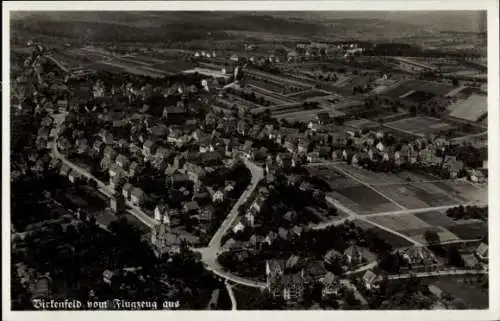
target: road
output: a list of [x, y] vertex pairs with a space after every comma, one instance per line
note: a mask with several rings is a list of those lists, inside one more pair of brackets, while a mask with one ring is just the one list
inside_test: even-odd
[[231, 310], [237, 310], [237, 302], [235, 297], [234, 294], [232, 287], [226, 279], [225, 284], [226, 288], [228, 292], [231, 302], [232, 307]]
[[357, 287], [350, 282], [351, 281], [347, 279], [344, 279], [340, 280], [340, 283], [349, 289], [353, 291], [355, 298], [359, 301], [364, 305], [368, 305], [368, 303], [362, 294], [358, 291]]
[[457, 275], [480, 274], [488, 274], [488, 271], [482, 270], [446, 270], [444, 271], [426, 272], [410, 273], [394, 275], [390, 275], [389, 274], [388, 279], [392, 280], [401, 279], [405, 279], [414, 277], [419, 278], [437, 276]]
[[242, 194], [232, 208], [229, 214], [214, 235], [209, 243], [208, 247], [213, 248], [219, 249], [221, 245], [221, 239], [227, 232], [231, 227], [238, 216], [239, 212], [239, 207], [246, 202], [253, 193], [258, 184], [264, 176], [263, 169], [250, 161], [244, 157], [244, 163], [250, 171], [252, 176], [251, 182], [249, 186]]
[[231, 228], [239, 214], [239, 207], [246, 202], [255, 190], [258, 184], [264, 176], [263, 169], [245, 158], [243, 158], [244, 163], [251, 172], [252, 178], [249, 186], [242, 194], [238, 200], [234, 205], [226, 218], [212, 238], [207, 247], [203, 248], [192, 248], [192, 250], [201, 254], [201, 259], [205, 266], [205, 268], [220, 277], [235, 283], [251, 287], [265, 288], [266, 286], [264, 282], [253, 281], [233, 274], [227, 271], [217, 262], [217, 258], [221, 250], [221, 242], [222, 238], [228, 231]]

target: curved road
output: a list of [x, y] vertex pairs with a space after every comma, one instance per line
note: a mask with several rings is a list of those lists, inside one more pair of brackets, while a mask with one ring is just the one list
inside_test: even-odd
[[[202, 256], [202, 260], [206, 269], [227, 280], [240, 284], [252, 287], [265, 288], [265, 283], [246, 279], [232, 274], [224, 270], [217, 262], [217, 257], [220, 251], [221, 239], [231, 227], [238, 215], [238, 209], [251, 195], [264, 175], [263, 169], [245, 158], [244, 163], [250, 171], [252, 175], [251, 183], [235, 204], [227, 217], [214, 235], [207, 248], [192, 248], [192, 250], [199, 252]], [[97, 183], [99, 190], [109, 197], [115, 194], [114, 190], [84, 169], [69, 160], [57, 150], [57, 139], [61, 124], [64, 120], [64, 117], [60, 117], [56, 123], [54, 142], [51, 149], [52, 157], [59, 159], [63, 163], [81, 175], [88, 178], [94, 179]], [[128, 208], [127, 211], [141, 221], [150, 228], [158, 224], [158, 222], [146, 214], [139, 208], [127, 201]]]
[[217, 261], [217, 257], [221, 251], [221, 242], [222, 238], [228, 231], [231, 228], [239, 214], [239, 207], [246, 202], [255, 190], [258, 184], [264, 176], [263, 169], [245, 158], [243, 158], [244, 163], [250, 171], [252, 175], [251, 183], [236, 202], [228, 215], [212, 238], [207, 247], [201, 248], [192, 248], [192, 250], [201, 254], [201, 260], [204, 264], [206, 269], [220, 277], [235, 283], [251, 287], [265, 288], [266, 284], [263, 282], [255, 281], [238, 276], [224, 270]]

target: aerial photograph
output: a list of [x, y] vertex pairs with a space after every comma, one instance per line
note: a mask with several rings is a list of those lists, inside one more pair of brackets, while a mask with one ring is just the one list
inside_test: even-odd
[[489, 310], [487, 38], [486, 11], [212, 11], [10, 11], [10, 80], [10, 106], [4, 106], [10, 116], [10, 240], [10, 309], [14, 311], [67, 310]]

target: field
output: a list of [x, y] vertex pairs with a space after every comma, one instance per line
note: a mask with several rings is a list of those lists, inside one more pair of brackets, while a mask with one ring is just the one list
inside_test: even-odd
[[311, 89], [313, 90], [308, 90], [304, 92], [296, 93], [287, 96], [292, 97], [298, 99], [301, 101], [311, 98], [326, 96], [327, 96], [331, 94], [322, 91]]
[[395, 248], [397, 248], [408, 247], [412, 245], [412, 243], [394, 234], [384, 230], [377, 227], [373, 227], [368, 229], [370, 230], [370, 231], [375, 233], [379, 238], [384, 240], [389, 244]]
[[448, 230], [456, 235], [460, 238], [465, 239], [476, 239], [481, 238], [488, 235], [488, 224], [484, 222], [474, 222], [476, 223], [460, 224], [456, 224], [455, 226], [451, 226], [447, 228]]
[[372, 128], [376, 128], [380, 126], [380, 124], [376, 122], [366, 119], [360, 119], [356, 120], [351, 120], [344, 123], [345, 126], [347, 126], [358, 129], [366, 128], [370, 129]]
[[370, 217], [369, 220], [386, 227], [397, 231], [410, 230], [421, 230], [430, 227], [426, 222], [413, 215], [405, 214], [399, 215], [390, 215], [378, 216]]
[[158, 78], [164, 77], [168, 75], [168, 73], [162, 71], [145, 65], [135, 64], [128, 62], [122, 61], [117, 59], [113, 60], [102, 62], [103, 64], [108, 65], [119, 68], [128, 73], [151, 77]]
[[450, 84], [419, 80], [411, 80], [400, 83], [400, 85], [384, 93], [392, 98], [398, 98], [403, 95], [404, 95], [413, 90], [417, 90], [423, 92], [432, 94], [438, 96], [443, 96], [452, 91], [454, 87]]
[[[421, 243], [426, 244], [425, 232], [429, 230], [437, 233], [439, 237], [440, 242], [445, 242], [456, 241], [460, 239], [460, 237], [449, 231], [449, 230], [442, 227], [436, 226], [432, 226], [428, 228], [420, 230], [421, 231], [402, 231], [400, 232], [411, 237], [415, 240]], [[413, 235], [408, 233], [411, 232], [413, 233]]]
[[471, 121], [476, 121], [482, 115], [488, 111], [487, 102], [487, 96], [483, 95], [473, 94], [466, 99], [458, 102], [451, 106], [452, 111], [450, 114], [450, 116]]
[[411, 134], [419, 136], [423, 136], [434, 133], [450, 129], [454, 127], [453, 125], [442, 120], [436, 118], [426, 117], [412, 117], [391, 122], [385, 124], [386, 127], [397, 130], [402, 132]]
[[452, 226], [456, 225], [456, 223], [453, 219], [448, 217], [445, 213], [441, 212], [431, 211], [430, 212], [420, 213], [414, 214], [415, 216], [424, 221], [430, 225], [442, 226], [445, 227]]
[[329, 195], [338, 200], [347, 207], [360, 214], [365, 214], [377, 212], [393, 211], [397, 211], [399, 207], [367, 187], [361, 185], [352, 187], [338, 188], [336, 189]]
[[474, 279], [475, 277], [468, 276], [459, 278], [455, 276], [442, 276], [437, 278], [425, 278], [419, 279], [426, 284], [433, 284], [442, 290], [462, 300], [466, 305], [468, 309], [488, 309], [489, 303], [488, 292], [484, 290], [479, 289], [476, 284], [466, 284], [463, 282], [463, 278]]

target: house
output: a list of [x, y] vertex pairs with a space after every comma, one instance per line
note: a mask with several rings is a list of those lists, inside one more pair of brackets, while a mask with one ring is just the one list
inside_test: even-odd
[[224, 193], [220, 190], [216, 190], [212, 195], [212, 202], [217, 203], [222, 203], [224, 200]]
[[288, 211], [284, 214], [283, 218], [288, 221], [290, 222], [294, 221], [297, 217], [297, 212], [295, 211]]
[[123, 187], [122, 188], [122, 194], [124, 198], [128, 200], [131, 196], [131, 192], [133, 188], [133, 186], [129, 183], [125, 183]]
[[206, 205], [208, 206], [203, 207], [200, 212], [200, 220], [207, 221], [209, 222], [210, 221], [213, 219], [215, 212], [216, 211], [214, 206], [210, 205]]
[[116, 164], [122, 168], [122, 169], [127, 170], [127, 169], [129, 165], [129, 159], [125, 155], [119, 154], [121, 155], [118, 155], [115, 161]]
[[319, 152], [314, 151], [309, 153], [308, 153], [306, 158], [307, 160], [307, 162], [312, 163], [320, 162], [321, 160], [319, 153]]
[[156, 147], [155, 143], [151, 140], [147, 140], [143, 145], [143, 155], [147, 157], [149, 157], [153, 155], [155, 151]]
[[289, 302], [293, 302], [302, 301], [304, 293], [305, 285], [304, 277], [302, 272], [298, 272], [290, 275], [285, 273], [282, 277], [282, 288], [283, 294], [282, 296], [284, 300]]
[[289, 232], [284, 228], [283, 227], [279, 227], [278, 230], [278, 234], [281, 239], [286, 240], [287, 240], [289, 236]]
[[315, 282], [319, 281], [326, 275], [327, 271], [321, 261], [310, 261], [306, 266], [303, 273], [306, 280], [311, 280], [309, 281]]
[[378, 142], [380, 143], [377, 143], [376, 148], [379, 152], [383, 152], [385, 148], [384, 144], [382, 142]]
[[328, 112], [321, 112], [316, 114], [315, 119], [316, 120], [318, 124], [323, 125], [329, 123], [330, 119], [330, 116]]
[[278, 236], [275, 231], [270, 231], [266, 236], [264, 240], [268, 245], [271, 245], [278, 237]]
[[111, 285], [112, 281], [112, 277], [113, 278], [115, 274], [113, 271], [106, 269], [103, 273], [103, 281], [109, 285]]
[[112, 162], [116, 159], [117, 153], [111, 146], [106, 146], [103, 153], [103, 158], [105, 158]]
[[326, 253], [324, 259], [325, 263], [330, 264], [338, 260], [341, 260], [342, 258], [342, 254], [336, 250], [334, 249], [332, 249]]
[[101, 140], [95, 140], [93, 144], [92, 149], [95, 154], [100, 155], [103, 150], [105, 145], [104, 144]]
[[336, 161], [341, 159], [342, 157], [342, 151], [340, 150], [333, 150], [331, 156], [333, 161]]
[[257, 250], [261, 248], [262, 244], [264, 241], [264, 237], [263, 237], [259, 235], [253, 234], [250, 238], [248, 242], [248, 245], [252, 248]]
[[125, 149], [129, 147], [129, 144], [127, 140], [123, 138], [121, 138], [118, 142], [118, 147], [124, 149]]
[[326, 298], [330, 296], [335, 296], [339, 294], [340, 287], [340, 283], [335, 275], [331, 272], [327, 272], [324, 277], [320, 280], [322, 287], [322, 298]]
[[482, 262], [488, 261], [488, 244], [482, 242], [478, 247], [475, 252], [475, 253], [479, 259], [479, 260], [484, 261]]
[[154, 252], [159, 258], [165, 254], [174, 254], [180, 252], [180, 247], [182, 240], [178, 235], [171, 232], [167, 224], [158, 224], [153, 227], [151, 235], [151, 242]]
[[154, 156], [156, 158], [159, 160], [166, 160], [170, 153], [168, 149], [165, 147], [161, 146], [159, 147], [158, 147]]
[[170, 225], [170, 220], [168, 210], [168, 206], [164, 204], [159, 204], [155, 207], [154, 212], [154, 217], [156, 221], [169, 225]]
[[344, 252], [344, 255], [346, 259], [347, 264], [350, 265], [355, 265], [360, 264], [363, 260], [363, 258], [362, 253], [360, 248], [354, 245], [350, 245]]
[[257, 212], [256, 213], [255, 209], [249, 209], [246, 213], [244, 217], [245, 219], [246, 224], [250, 227], [254, 227], [255, 225], [255, 219]]
[[476, 268], [480, 266], [480, 262], [478, 260], [474, 255], [475, 254], [461, 254], [462, 259], [464, 262], [466, 267], [471, 268]]
[[71, 170], [68, 174], [68, 178], [71, 183], [75, 183], [81, 176], [79, 173], [74, 170]]
[[371, 270], [367, 270], [369, 271], [366, 271], [362, 278], [363, 283], [365, 287], [367, 290], [376, 289], [379, 287], [378, 282], [378, 276]]
[[134, 206], [140, 206], [144, 203], [146, 196], [143, 190], [139, 188], [135, 187], [131, 190], [131, 192], [130, 197], [131, 201]]
[[65, 164], [63, 162], [59, 171], [59, 173], [61, 176], [65, 176], [67, 177], [71, 170], [71, 168]]
[[237, 243], [233, 238], [229, 238], [222, 246], [222, 249], [226, 251], [230, 250], [234, 247], [235, 247]]
[[308, 153], [309, 149], [311, 145], [311, 143], [307, 140], [303, 140], [298, 143], [298, 145], [297, 149], [298, 153], [304, 154]]
[[195, 201], [191, 201], [186, 203], [183, 208], [186, 213], [194, 214], [199, 212], [198, 211], [200, 210], [199, 204]]
[[285, 260], [271, 259], [273, 260], [266, 260], [266, 285], [267, 289], [273, 297], [277, 297], [281, 296], [282, 292], [281, 285], [279, 281], [284, 274], [285, 270], [286, 262]]
[[233, 232], [236, 233], [243, 231], [245, 229], [245, 225], [240, 221], [237, 223], [236, 223], [232, 229]]
[[141, 174], [144, 169], [144, 166], [136, 161], [134, 161], [130, 164], [128, 172], [128, 176], [131, 178], [135, 177]]
[[82, 139], [77, 139], [75, 143], [75, 147], [77, 148], [77, 152], [78, 154], [82, 154], [87, 153], [87, 152], [89, 149], [88, 140], [85, 138], [80, 138]]
[[303, 231], [303, 228], [299, 226], [295, 226], [291, 229], [291, 233], [293, 233], [296, 237], [297, 235], [297, 237], [301, 235]]

